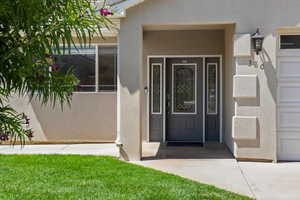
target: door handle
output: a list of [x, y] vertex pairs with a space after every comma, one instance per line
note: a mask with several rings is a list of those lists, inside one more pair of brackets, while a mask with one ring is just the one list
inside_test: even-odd
[[171, 109], [171, 98], [169, 93], [167, 96], [167, 114], [170, 114], [171, 112], [170, 113]]

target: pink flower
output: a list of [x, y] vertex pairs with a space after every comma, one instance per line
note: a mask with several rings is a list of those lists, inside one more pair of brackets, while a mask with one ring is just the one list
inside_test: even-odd
[[80, 86], [82, 85], [78, 84], [76, 86], [78, 89], [82, 87]]
[[57, 64], [53, 64], [52, 67], [52, 71], [54, 72], [58, 72], [59, 70], [59, 65]]
[[101, 8], [100, 10], [100, 14], [103, 16], [113, 15], [113, 13], [106, 8]]

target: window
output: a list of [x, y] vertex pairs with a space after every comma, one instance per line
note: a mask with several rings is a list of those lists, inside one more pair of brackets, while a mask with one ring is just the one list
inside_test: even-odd
[[116, 46], [99, 46], [98, 49], [99, 69], [98, 73], [99, 77], [99, 91], [115, 91], [117, 88], [117, 50]]
[[161, 114], [162, 96], [161, 97], [162, 89], [162, 64], [158, 63], [157, 64], [153, 63], [152, 66], [152, 73], [151, 71], [152, 81], [151, 87], [152, 95], [152, 114]]
[[207, 69], [207, 114], [217, 114], [217, 64], [215, 63], [209, 63]]
[[[71, 47], [70, 51], [66, 49], [63, 55], [58, 55], [54, 56], [54, 63], [58, 64], [60, 73], [65, 73], [72, 69], [75, 75], [79, 80], [79, 84], [75, 89], [75, 91], [80, 92], [89, 92], [112, 91], [116, 91], [117, 87], [117, 46], [96, 46], [95, 45], [91, 46], [81, 47], [82, 46]], [[99, 54], [96, 56], [96, 52]]]
[[195, 64], [173, 64], [172, 73], [172, 96], [173, 100], [172, 111], [173, 114], [195, 114], [197, 113], [196, 108], [196, 103], [197, 97], [196, 93], [197, 79], [197, 65]]
[[280, 49], [300, 49], [300, 35], [281, 35], [280, 38]]

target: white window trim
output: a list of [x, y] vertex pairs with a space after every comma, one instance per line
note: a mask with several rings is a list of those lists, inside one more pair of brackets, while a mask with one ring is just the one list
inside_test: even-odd
[[[114, 91], [99, 91], [99, 66], [98, 68], [99, 62], [99, 57], [98, 55], [99, 51], [99, 47], [114, 46], [118, 49], [119, 47], [118, 43], [89, 43], [91, 44], [86, 44], [87, 46], [91, 46], [95, 47], [95, 85], [95, 91], [73, 91], [74, 94], [90, 94], [97, 93], [112, 94], [116, 94], [118, 89], [118, 86], [117, 89]], [[76, 46], [80, 46], [82, 44], [77, 43], [73, 44]], [[116, 81], [116, 85], [117, 87], [117, 83]], [[117, 79], [117, 77], [114, 78]], [[118, 54], [117, 56], [119, 56]]]
[[[207, 78], [206, 83], [207, 87], [206, 92], [206, 107], [207, 115], [217, 115], [218, 113], [218, 88], [219, 90], [218, 85], [218, 64], [216, 63], [207, 63], [207, 76], [206, 74]], [[209, 112], [208, 106], [209, 98], [208, 89], [209, 91], [209, 68], [212, 66], [216, 68], [215, 82], [216, 88], [216, 100], [215, 104], [216, 108], [215, 112]]]
[[[151, 81], [151, 114], [157, 115], [161, 115], [162, 113], [162, 64], [160, 63], [152, 63], [151, 66], [151, 78], [152, 76]], [[160, 107], [159, 105], [160, 111], [158, 112], [154, 112], [153, 109], [153, 82], [154, 84], [153, 75], [153, 67], [155, 66], [159, 66], [160, 72]]]
[[[173, 64], [172, 65], [172, 91], [171, 89], [172, 97], [172, 110], [171, 114], [182, 115], [196, 115], [197, 113], [197, 63], [175, 63]], [[195, 94], [194, 98], [195, 104], [195, 108], [194, 112], [175, 112], [174, 109], [174, 70], [176, 66], [183, 66], [181, 65], [188, 66], [194, 66], [195, 74], [194, 73], [195, 83], [195, 88], [194, 86]]]

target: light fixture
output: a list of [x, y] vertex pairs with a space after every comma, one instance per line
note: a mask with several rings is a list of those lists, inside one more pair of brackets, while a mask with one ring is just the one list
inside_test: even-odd
[[255, 51], [257, 55], [262, 51], [263, 45], [264, 36], [261, 35], [258, 27], [256, 31], [253, 35], [252, 33], [252, 37], [253, 45]]

